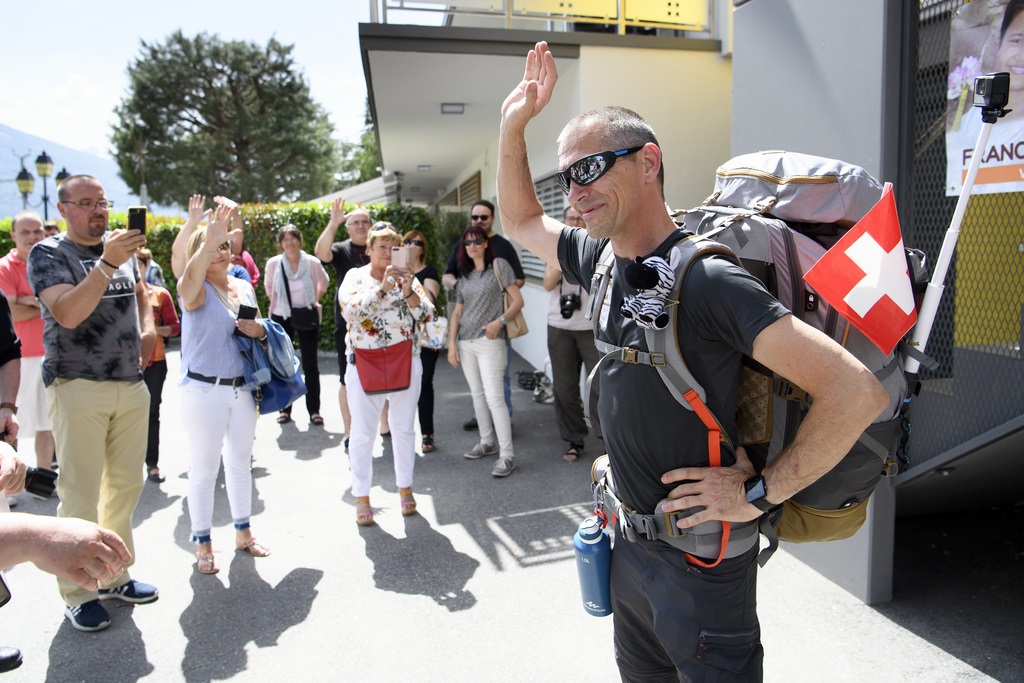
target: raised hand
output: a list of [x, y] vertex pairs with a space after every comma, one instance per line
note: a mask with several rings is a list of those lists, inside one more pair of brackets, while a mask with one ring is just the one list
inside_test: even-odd
[[344, 209], [344, 200], [341, 196], [332, 201], [330, 212], [330, 223], [336, 225], [343, 223], [346, 217]]
[[190, 197], [188, 204], [188, 221], [197, 225], [207, 213], [205, 210], [205, 203], [206, 199], [204, 195], [195, 194]]
[[502, 106], [502, 126], [513, 125], [524, 128], [530, 119], [538, 115], [550, 100], [557, 78], [557, 73], [553, 57], [546, 42], [542, 41], [537, 43], [535, 48], [528, 53], [523, 79], [506, 98]]
[[204, 246], [205, 251], [215, 249], [226, 242], [233, 237], [241, 234], [241, 231], [236, 229], [229, 232], [228, 227], [238, 210], [235, 206], [229, 206], [223, 203], [219, 203], [207, 227], [206, 242]]

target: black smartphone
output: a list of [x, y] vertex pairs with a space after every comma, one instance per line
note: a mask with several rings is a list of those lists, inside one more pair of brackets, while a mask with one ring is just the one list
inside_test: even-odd
[[147, 211], [146, 207], [140, 206], [130, 206], [127, 210], [127, 228], [130, 230], [138, 230], [142, 235], [146, 235], [146, 219]]
[[238, 314], [238, 319], [242, 319], [255, 320], [257, 313], [257, 309], [256, 307], [243, 304], [240, 304]]

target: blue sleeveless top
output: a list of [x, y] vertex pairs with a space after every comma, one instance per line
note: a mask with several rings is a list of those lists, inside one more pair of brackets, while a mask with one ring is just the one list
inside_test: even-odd
[[[204, 280], [205, 300], [202, 306], [189, 312], [182, 304], [182, 319], [181, 384], [188, 383], [186, 372], [191, 371], [209, 377], [228, 378], [241, 377], [244, 372], [244, 366], [238, 347], [232, 339], [237, 316], [223, 304], [213, 286]], [[241, 303], [256, 307], [255, 295], [250, 285], [240, 280], [236, 280]]]

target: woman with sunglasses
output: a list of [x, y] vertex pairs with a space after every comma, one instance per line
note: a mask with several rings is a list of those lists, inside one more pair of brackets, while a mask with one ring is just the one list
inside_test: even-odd
[[[340, 310], [347, 323], [346, 350], [350, 357], [345, 378], [352, 421], [349, 447], [352, 493], [356, 500], [356, 521], [361, 527], [374, 524], [374, 514], [369, 498], [373, 475], [373, 447], [380, 414], [387, 403], [396, 483], [400, 496], [401, 513], [406, 516], [416, 514], [416, 503], [412, 491], [413, 475], [416, 456], [414, 447], [415, 417], [422, 375], [417, 329], [433, 314], [434, 308], [427, 293], [408, 268], [397, 268], [392, 265], [392, 248], [401, 245], [401, 236], [389, 222], [377, 222], [368, 234], [366, 253], [370, 264], [349, 270], [337, 291]], [[356, 349], [372, 351], [396, 346], [411, 340], [411, 367], [408, 388], [367, 392], [359, 373], [366, 372], [366, 381], [370, 382], [369, 369], [364, 369], [356, 356]]]
[[182, 309], [181, 391], [181, 412], [189, 447], [188, 504], [193, 539], [197, 544], [197, 568], [200, 573], [213, 574], [219, 571], [215, 560], [211, 537], [216, 479], [223, 458], [226, 491], [235, 529], [235, 547], [256, 557], [269, 556], [270, 550], [253, 537], [250, 527], [252, 487], [251, 462], [258, 408], [251, 392], [240, 387], [244, 384], [242, 357], [231, 335], [239, 334], [258, 339], [266, 339], [266, 332], [260, 321], [237, 318], [240, 305], [257, 306], [255, 294], [250, 283], [228, 276], [231, 264], [228, 225], [237, 209], [218, 205], [207, 228], [199, 228], [190, 236], [183, 255], [185, 266], [177, 287]]
[[[264, 269], [264, 285], [270, 302], [269, 307], [271, 319], [281, 324], [291, 339], [298, 338], [303, 376], [307, 390], [305, 404], [312, 425], [324, 425], [320, 412], [320, 382], [317, 356], [322, 312], [320, 301], [328, 288], [328, 276], [319, 259], [302, 250], [302, 234], [296, 226], [288, 224], [278, 229], [277, 240], [283, 253], [268, 260]], [[277, 422], [282, 425], [291, 421], [291, 405], [279, 412]], [[293, 313], [302, 308], [305, 319], [298, 319]]]
[[[424, 347], [421, 351], [421, 359], [423, 370], [420, 395], [418, 403], [418, 413], [422, 438], [421, 448], [423, 453], [435, 451], [433, 414], [434, 410], [434, 399], [433, 378], [440, 351]], [[426, 292], [432, 304], [436, 304], [436, 299], [440, 292], [440, 278], [436, 268], [426, 264], [427, 248], [426, 236], [420, 230], [411, 230], [404, 235], [403, 245], [412, 248], [411, 270]]]
[[[484, 228], [474, 225], [464, 231], [458, 250], [459, 277], [455, 290], [455, 306], [449, 322], [449, 340], [448, 361], [458, 369], [460, 361], [472, 394], [475, 414], [479, 428], [480, 442], [464, 455], [467, 459], [477, 459], [487, 455], [499, 454], [499, 459], [492, 470], [492, 476], [507, 477], [514, 469], [510, 414], [504, 398], [504, 371], [507, 357], [505, 323], [522, 309], [523, 301], [512, 267], [505, 259], [495, 257]], [[504, 294], [509, 294], [509, 307], [505, 309]]]

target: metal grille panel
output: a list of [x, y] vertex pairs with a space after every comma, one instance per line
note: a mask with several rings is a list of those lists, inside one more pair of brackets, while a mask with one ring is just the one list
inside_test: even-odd
[[[913, 434], [909, 445], [913, 466], [917, 466], [1024, 413], [1024, 369], [1021, 358], [1024, 263], [1024, 192], [973, 196], [967, 206], [957, 250], [947, 277], [946, 288], [926, 352], [942, 365], [936, 372], [921, 370], [922, 391], [911, 407]], [[951, 19], [962, 4], [958, 2], [926, 2], [918, 5], [916, 82], [913, 129], [915, 140], [910, 203], [903, 211], [908, 214], [906, 243], [924, 250], [932, 262], [937, 258], [957, 200], [945, 196], [947, 87]]]

